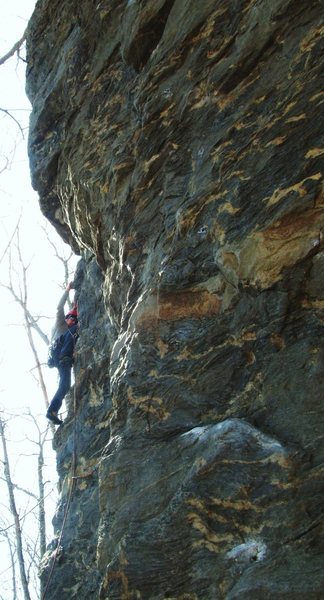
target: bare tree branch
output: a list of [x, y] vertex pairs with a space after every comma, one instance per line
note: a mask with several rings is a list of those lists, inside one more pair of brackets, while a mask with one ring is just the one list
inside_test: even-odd
[[[37, 500], [38, 500], [38, 496], [22, 487], [17, 484], [15, 484], [12, 482], [13, 489], [16, 489]], [[1, 480], [6, 482], [6, 479], [4, 477], [0, 477], [0, 481]]]
[[[21, 266], [23, 278], [23, 291], [21, 295], [22, 306], [24, 314], [25, 321], [25, 325], [29, 342], [35, 361], [37, 369], [39, 380], [43, 394], [44, 399], [46, 407], [50, 406], [49, 405], [47, 390], [43, 375], [43, 373], [41, 365], [36, 348], [33, 337], [32, 332], [34, 326], [38, 333], [39, 328], [37, 324], [29, 317], [31, 316], [27, 307], [28, 290], [27, 285], [27, 268], [24, 264], [19, 243], [19, 229], [17, 233], [18, 241], [18, 253], [19, 259]], [[46, 334], [42, 333], [42, 337]]]
[[12, 579], [12, 586], [13, 600], [17, 600], [17, 594], [16, 573], [16, 564], [14, 555], [14, 551], [12, 545], [9, 534], [6, 531], [4, 534], [8, 545], [10, 558], [11, 565]]
[[9, 271], [8, 275], [9, 281], [9, 286], [0, 282], [0, 285], [9, 291], [15, 300], [21, 307], [23, 312], [26, 331], [30, 347], [34, 356], [39, 381], [42, 391], [46, 408], [49, 406], [49, 402], [46, 385], [44, 380], [42, 367], [34, 341], [32, 333], [33, 328], [40, 336], [47, 345], [49, 344], [48, 338], [40, 328], [36, 320], [31, 314], [27, 306], [28, 296], [27, 273], [28, 268], [25, 264], [22, 256], [19, 237], [19, 226], [17, 226], [16, 231], [17, 242], [16, 247], [18, 255], [18, 259], [20, 266], [20, 276], [18, 273], [18, 278], [19, 294], [15, 289], [12, 274], [14, 270], [12, 264], [12, 254], [10, 250], [8, 258], [9, 262]]
[[15, 122], [19, 129], [23, 139], [25, 139], [24, 134], [23, 128], [22, 127], [18, 120], [13, 116], [9, 110], [2, 108], [0, 108], [0, 111], [4, 113], [8, 116]]
[[23, 551], [22, 538], [22, 534], [18, 512], [16, 506], [15, 496], [11, 478], [9, 460], [3, 422], [1, 415], [0, 417], [0, 434], [2, 442], [4, 461], [4, 472], [6, 480], [9, 498], [10, 510], [13, 516], [14, 520], [15, 531], [17, 551], [21, 582], [25, 600], [31, 600], [28, 587]]
[[38, 515], [38, 522], [40, 541], [39, 539], [40, 549], [40, 558], [42, 558], [46, 551], [46, 530], [45, 507], [45, 484], [43, 476], [44, 460], [44, 446], [46, 439], [48, 429], [46, 429], [45, 434], [42, 434], [37, 422], [29, 410], [29, 415], [33, 422], [38, 432], [38, 440], [37, 444], [39, 449], [38, 456], [38, 501], [39, 499], [38, 506], [39, 510]]
[[4, 156], [5, 165], [1, 168], [0, 173], [1, 174], [8, 169], [9, 163], [9, 158], [6, 156]]
[[24, 312], [29, 323], [30, 327], [36, 330], [39, 335], [43, 340], [46, 345], [49, 345], [49, 338], [42, 330], [39, 326], [37, 322], [37, 316], [36, 318], [31, 314], [29, 310], [25, 305], [23, 300], [18, 295], [13, 288], [11, 284], [7, 285], [0, 282], [0, 287], [2, 287], [10, 292], [16, 302], [20, 305]]
[[20, 215], [17, 223], [14, 230], [12, 235], [8, 243], [0, 260], [0, 264], [6, 255], [8, 251], [17, 232], [18, 231], [21, 218], [21, 215]]
[[[19, 521], [22, 522], [26, 517], [27, 516], [35, 511], [35, 509], [39, 506], [39, 502], [36, 503], [29, 511], [25, 513], [23, 517], [19, 518]], [[15, 523], [12, 523], [7, 526], [0, 529], [0, 534], [2, 534], [10, 529], [14, 528], [15, 527]], [[55, 488], [55, 487], [56, 486], [52, 487], [50, 491], [46, 494], [45, 499], [49, 497], [53, 492]]]
[[25, 41], [26, 39], [26, 32], [24, 32], [23, 36], [15, 43], [9, 52], [4, 55], [4, 56], [0, 58], [0, 66], [6, 62], [9, 59], [17, 52], [19, 58], [21, 58], [19, 54], [21, 47]]
[[[70, 275], [69, 262], [73, 255], [73, 254], [72, 250], [67, 258], [64, 254], [64, 253], [61, 254], [58, 250], [58, 249], [55, 243], [51, 240], [45, 227], [42, 227], [43, 230], [46, 236], [48, 242], [52, 247], [53, 248], [55, 257], [63, 264], [64, 274], [64, 284], [62, 287], [65, 289], [67, 285], [70, 280]], [[72, 307], [72, 303], [68, 300], [70, 308]]]

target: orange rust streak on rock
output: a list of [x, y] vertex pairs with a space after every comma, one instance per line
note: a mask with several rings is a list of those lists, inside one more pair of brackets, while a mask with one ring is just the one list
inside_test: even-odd
[[280, 240], [284, 243], [286, 240], [290, 241], [296, 238], [300, 238], [304, 231], [306, 233], [310, 230], [311, 226], [316, 226], [318, 223], [318, 230], [321, 227], [324, 215], [322, 210], [309, 209], [300, 214], [292, 214], [286, 215], [271, 227], [263, 231], [262, 234], [265, 242], [270, 241], [268, 242]]
[[220, 312], [221, 305], [221, 301], [217, 296], [206, 291], [183, 291], [185, 292], [165, 293], [160, 295], [158, 305], [158, 318], [164, 320], [174, 320], [186, 318], [197, 318], [217, 314]]
[[222, 301], [217, 295], [206, 290], [185, 290], [187, 291], [169, 292], [162, 292], [153, 294], [145, 301], [135, 317], [134, 316], [133, 325], [136, 330], [145, 329], [154, 329], [158, 324], [158, 320], [168, 320], [173, 321], [188, 318], [200, 318], [217, 314], [221, 311]]

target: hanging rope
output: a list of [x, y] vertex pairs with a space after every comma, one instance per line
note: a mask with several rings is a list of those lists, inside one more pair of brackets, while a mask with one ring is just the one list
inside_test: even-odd
[[73, 426], [73, 447], [71, 465], [71, 477], [69, 485], [69, 489], [67, 503], [65, 508], [63, 520], [61, 530], [54, 553], [46, 585], [43, 593], [42, 594], [41, 600], [45, 600], [49, 586], [52, 580], [54, 569], [60, 549], [64, 531], [70, 506], [76, 481], [76, 465], [77, 467], [76, 445], [76, 385], [74, 385], [74, 390], [73, 409], [74, 413]]
[[46, 585], [41, 597], [41, 600], [45, 600], [51, 582], [53, 577], [53, 574], [61, 546], [61, 544], [69, 510], [71, 503], [76, 482], [79, 479], [90, 477], [98, 470], [99, 465], [102, 460], [102, 456], [90, 471], [81, 475], [77, 475], [77, 439], [76, 416], [76, 382], [74, 383], [73, 404], [73, 446], [71, 464], [71, 477], [69, 485], [68, 497], [63, 519], [61, 530], [53, 556], [51, 565]]

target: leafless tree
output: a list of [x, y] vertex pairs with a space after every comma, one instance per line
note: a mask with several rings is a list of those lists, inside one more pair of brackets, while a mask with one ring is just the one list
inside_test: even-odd
[[[8, 292], [20, 308], [23, 318], [23, 322], [34, 363], [33, 374], [42, 391], [46, 407], [48, 404], [48, 395], [45, 382], [44, 367], [39, 357], [37, 341], [46, 346], [49, 344], [49, 339], [42, 327], [42, 316], [36, 314], [31, 307], [31, 301], [29, 292], [28, 279], [29, 271], [32, 266], [32, 262], [27, 262], [24, 257], [24, 253], [20, 239], [20, 223], [18, 223], [6, 247], [6, 252], [2, 255], [1, 260], [7, 260], [7, 277], [5, 281], [0, 282], [0, 286]], [[16, 580], [16, 575], [14, 569], [14, 564], [16, 556], [20, 566], [21, 560], [25, 557], [27, 564], [25, 571], [24, 588], [25, 600], [29, 596], [25, 595], [26, 581], [28, 586], [29, 578], [37, 571], [40, 561], [46, 550], [46, 500], [44, 474], [44, 464], [46, 455], [44, 449], [48, 431], [50, 426], [43, 432], [35, 418], [29, 410], [26, 418], [33, 423], [35, 434], [27, 440], [36, 447], [35, 455], [37, 459], [38, 489], [37, 493], [31, 492], [15, 482], [11, 481], [10, 488], [12, 493], [10, 498], [14, 498], [15, 491], [29, 495], [34, 501], [33, 513], [37, 513], [37, 535], [28, 540], [25, 534], [24, 539], [24, 547], [15, 539], [8, 537], [7, 544], [11, 543], [11, 564], [12, 578]], [[69, 264], [72, 254], [65, 256], [64, 251], [60, 252], [45, 230], [48, 241], [52, 247], [54, 256], [63, 264], [64, 282], [61, 288], [65, 288], [71, 277]], [[10, 510], [14, 518], [16, 539], [19, 525], [26, 515], [21, 515], [17, 523], [17, 509], [10, 501]], [[4, 479], [8, 487], [8, 472]], [[13, 584], [13, 599], [16, 592]], [[0, 529], [0, 534], [5, 535], [4, 531]], [[42, 597], [42, 589], [39, 593]]]
[[[39, 358], [33, 334], [36, 333], [41, 340], [48, 346], [50, 342], [48, 337], [39, 324], [40, 319], [39, 315], [34, 315], [29, 306], [28, 275], [28, 270], [31, 264], [26, 264], [23, 257], [20, 241], [19, 222], [15, 229], [14, 234], [7, 248], [8, 266], [8, 278], [7, 282], [0, 282], [0, 286], [6, 289], [20, 307], [22, 311], [24, 322], [30, 348], [34, 358], [37, 375], [37, 379], [40, 385], [46, 408], [49, 404], [48, 395], [44, 378], [42, 364]], [[62, 287], [65, 288], [70, 278], [70, 272], [69, 263], [73, 255], [71, 251], [67, 257], [62, 253], [60, 253], [56, 245], [50, 238], [45, 230], [48, 242], [52, 247], [54, 252], [54, 256], [62, 263], [64, 272], [64, 283]], [[13, 249], [16, 253], [16, 265], [13, 264]], [[18, 276], [14, 279], [14, 274]]]
[[0, 527], [1, 535], [4, 537], [7, 544], [10, 560], [10, 565], [12, 580], [12, 599], [17, 600], [17, 593], [16, 572], [16, 568], [15, 551], [16, 545], [12, 543], [8, 530], [7, 526], [2, 523], [1, 522]]
[[9, 501], [10, 511], [14, 520], [16, 546], [21, 583], [24, 595], [24, 600], [31, 600], [29, 590], [23, 548], [22, 534], [21, 525], [16, 503], [14, 488], [12, 481], [7, 445], [5, 434], [5, 424], [0, 414], [0, 432], [3, 454], [3, 462], [4, 474], [7, 486]]
[[70, 263], [73, 256], [72, 249], [66, 256], [64, 253], [60, 252], [57, 246], [48, 233], [46, 227], [42, 227], [49, 245], [53, 248], [53, 254], [56, 258], [61, 263], [63, 267], [64, 277], [64, 283], [62, 287], [65, 289], [67, 285], [70, 280]]
[[48, 396], [41, 363], [37, 351], [33, 335], [34, 330], [38, 334], [45, 344], [49, 346], [49, 341], [48, 337], [43, 331], [39, 325], [39, 318], [34, 316], [30, 311], [28, 304], [28, 284], [27, 277], [28, 265], [25, 264], [22, 256], [19, 237], [19, 226], [15, 234], [16, 240], [16, 248], [18, 260], [18, 283], [15, 285], [13, 278], [14, 267], [12, 261], [12, 244], [8, 250], [8, 283], [0, 283], [3, 288], [7, 289], [22, 310], [26, 332], [28, 337], [29, 344], [34, 357], [38, 380], [41, 388], [46, 408], [49, 405]]
[[37, 438], [36, 440], [28, 438], [30, 443], [36, 445], [37, 450], [36, 454], [37, 458], [38, 490], [38, 518], [39, 540], [39, 550], [40, 558], [42, 558], [46, 551], [46, 530], [45, 507], [45, 485], [43, 473], [44, 463], [44, 448], [47, 437], [48, 429], [46, 429], [44, 433], [40, 428], [37, 421], [30, 411], [28, 411], [28, 416], [33, 423], [34, 427], [37, 432]]
[[[21, 61], [25, 63], [26, 61], [22, 54], [23, 49], [25, 44], [26, 34], [24, 33], [21, 38], [17, 41], [7, 53], [0, 58], [0, 66], [4, 64], [15, 55], [17, 56], [18, 63]], [[7, 147], [4, 152], [0, 151], [0, 174], [9, 169], [15, 155], [17, 142], [15, 135], [9, 150]], [[22, 123], [14, 114], [18, 109], [1, 106], [0, 108], [0, 112], [6, 120], [11, 120], [15, 125], [16, 130], [20, 133], [21, 139], [25, 139], [25, 133], [24, 129], [26, 128]]]
[[[10, 451], [6, 436], [6, 425], [10, 419], [10, 415], [5, 415], [3, 411], [0, 415], [0, 436], [2, 441], [3, 467], [3, 477], [0, 473], [0, 481], [4, 481], [7, 487], [9, 502], [9, 513], [12, 518], [11, 522], [5, 523], [3, 517], [0, 526], [0, 536], [4, 538], [8, 546], [11, 566], [12, 586], [13, 597], [17, 596], [17, 585], [16, 560], [19, 565], [19, 569], [25, 600], [26, 596], [25, 591], [26, 587], [37, 590], [40, 584], [37, 574], [41, 560], [46, 551], [46, 522], [45, 503], [46, 499], [45, 488], [48, 482], [44, 480], [45, 452], [45, 445], [48, 441], [49, 426], [42, 432], [37, 421], [30, 411], [21, 416], [32, 424], [36, 435], [26, 436], [26, 442], [35, 447], [35, 452], [26, 450], [25, 456], [29, 459], [35, 456], [37, 463], [37, 469], [38, 491], [36, 492], [21, 485], [14, 480], [10, 463]], [[37, 527], [30, 527], [30, 517], [36, 519]], [[4, 505], [3, 515], [8, 507]], [[25, 575], [22, 580], [22, 568]], [[41, 586], [40, 593], [41, 598], [43, 591]], [[20, 460], [25, 455], [20, 454]], [[27, 498], [27, 503], [21, 499]]]

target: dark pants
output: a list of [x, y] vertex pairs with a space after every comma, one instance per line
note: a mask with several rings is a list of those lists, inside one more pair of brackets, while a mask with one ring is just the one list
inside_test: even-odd
[[59, 385], [57, 390], [50, 404], [48, 411], [57, 413], [61, 407], [64, 398], [71, 386], [71, 370], [72, 366], [69, 362], [68, 364], [63, 364], [58, 367], [59, 379]]

